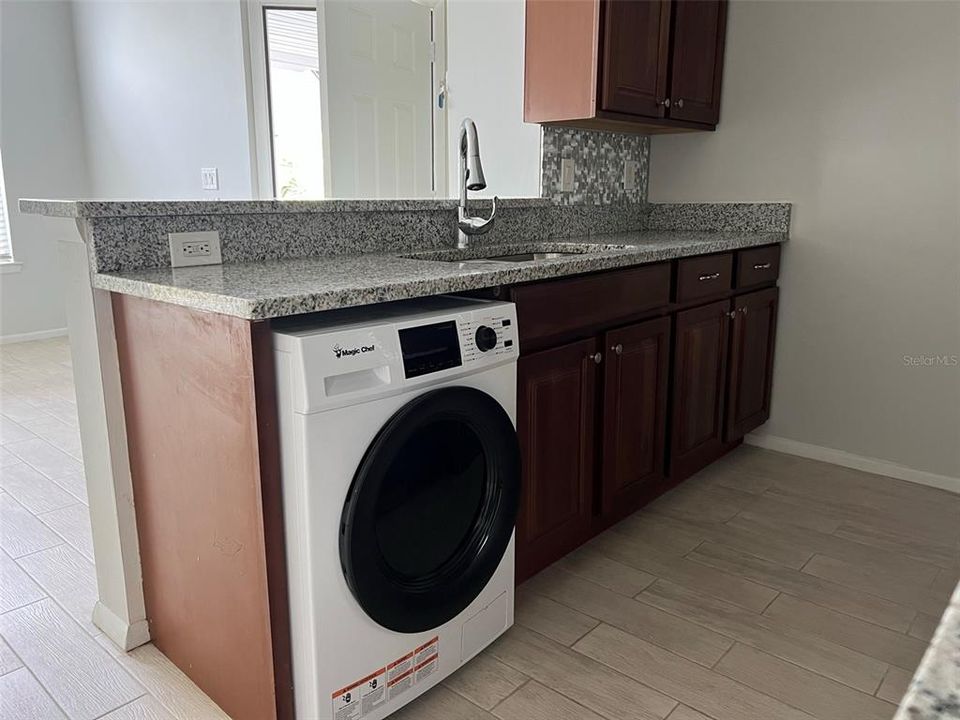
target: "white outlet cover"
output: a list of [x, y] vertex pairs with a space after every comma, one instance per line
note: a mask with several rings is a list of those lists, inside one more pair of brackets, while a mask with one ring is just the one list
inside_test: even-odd
[[623, 185], [625, 190], [632, 190], [636, 189], [637, 185], [636, 179], [638, 163], [634, 160], [624, 160], [623, 177]]
[[219, 183], [218, 168], [214, 167], [212, 168], [201, 168], [201, 183], [202, 189], [209, 190], [219, 190]]
[[574, 188], [575, 166], [575, 161], [570, 158], [565, 158], [561, 160], [561, 192], [572, 192]]
[[[200, 231], [196, 232], [169, 233], [168, 238], [171, 260], [171, 266], [175, 268], [180, 267], [207, 265], [217, 265], [222, 264], [220, 237], [218, 231]], [[192, 243], [201, 243], [209, 246], [209, 253], [201, 255], [188, 254], [184, 252], [184, 246]]]

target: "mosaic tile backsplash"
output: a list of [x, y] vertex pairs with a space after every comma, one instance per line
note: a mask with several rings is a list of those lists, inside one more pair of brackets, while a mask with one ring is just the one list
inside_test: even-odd
[[[645, 203], [647, 198], [650, 138], [643, 135], [603, 132], [544, 125], [542, 129], [542, 160], [541, 195], [563, 205], [582, 204], [603, 205], [629, 203]], [[567, 192], [561, 192], [561, 161], [564, 157], [575, 161], [574, 189]], [[629, 190], [624, 187], [624, 160], [636, 161], [635, 187]]]

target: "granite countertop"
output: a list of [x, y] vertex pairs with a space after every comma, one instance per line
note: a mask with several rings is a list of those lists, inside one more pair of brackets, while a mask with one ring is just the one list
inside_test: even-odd
[[893, 720], [960, 720], [960, 585], [958, 585], [924, 656]]
[[344, 254], [184, 268], [160, 268], [94, 275], [93, 283], [96, 288], [254, 320], [259, 320], [319, 311], [566, 276], [786, 241], [787, 232], [756, 232], [643, 231], [623, 234], [565, 237], [562, 241], [514, 243], [499, 245], [476, 244], [470, 251], [484, 256], [547, 249], [563, 250], [585, 243], [603, 246], [602, 251], [524, 263], [486, 262], [444, 262], [433, 259], [439, 251], [409, 251], [414, 259], [396, 251], [389, 253]]

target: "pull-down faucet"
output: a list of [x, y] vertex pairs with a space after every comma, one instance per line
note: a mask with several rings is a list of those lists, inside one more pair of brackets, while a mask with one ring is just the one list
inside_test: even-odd
[[460, 192], [458, 212], [458, 230], [457, 249], [466, 249], [470, 236], [486, 233], [493, 226], [496, 210], [497, 196], [493, 198], [491, 215], [486, 219], [470, 216], [468, 206], [468, 190], [476, 191], [484, 189], [486, 185], [481, 162], [476, 126], [470, 118], [465, 118], [461, 123], [459, 135], [459, 188]]

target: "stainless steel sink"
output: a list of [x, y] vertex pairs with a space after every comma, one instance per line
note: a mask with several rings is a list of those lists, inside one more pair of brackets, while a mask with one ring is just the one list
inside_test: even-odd
[[558, 259], [567, 257], [625, 249], [630, 246], [593, 243], [564, 243], [560, 242], [546, 243], [541, 242], [509, 245], [477, 246], [462, 250], [450, 249], [427, 251], [406, 254], [399, 256], [404, 258], [425, 261], [460, 263], [524, 263]]
[[549, 251], [547, 252], [532, 252], [492, 256], [486, 257], [482, 260], [498, 262], [528, 262], [542, 260], [555, 259], [572, 255], [581, 255], [585, 253], [574, 251]]

